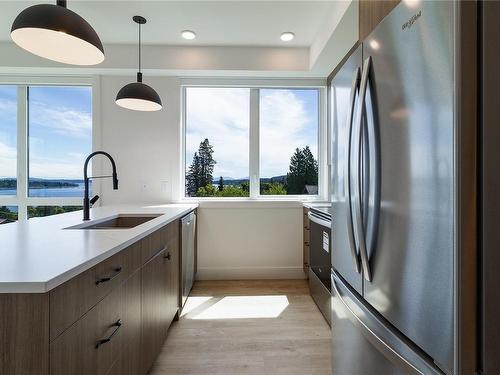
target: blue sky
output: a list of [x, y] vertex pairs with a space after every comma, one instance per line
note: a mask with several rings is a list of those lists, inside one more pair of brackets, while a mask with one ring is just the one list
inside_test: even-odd
[[[244, 178], [249, 176], [249, 88], [187, 88], [187, 112], [186, 123], [187, 127], [186, 142], [186, 169], [191, 164], [193, 155], [202, 140], [207, 137], [214, 148], [214, 158], [217, 162], [214, 169], [214, 177]], [[287, 174], [291, 156], [297, 147], [302, 148], [308, 144], [317, 159], [318, 119], [318, 91], [311, 89], [261, 89], [260, 95], [260, 177], [269, 177]]]
[[[77, 87], [51, 86], [30, 86], [29, 91], [29, 161], [30, 177], [81, 179], [83, 174], [82, 170], [85, 157], [92, 151], [92, 107], [91, 88], [83, 86]], [[17, 111], [16, 96], [17, 88], [13, 86], [0, 86], [0, 177], [14, 177], [16, 168], [16, 137]]]
[[[91, 152], [92, 126], [92, 100], [90, 87], [31, 86], [29, 92], [29, 161], [30, 177], [81, 179], [84, 158]], [[217, 162], [214, 172], [215, 177], [221, 176], [236, 178], [249, 177], [249, 88], [189, 88], [187, 99], [186, 163], [189, 168], [194, 153], [203, 139], [207, 136], [214, 147], [214, 157]], [[262, 178], [286, 174], [290, 159], [295, 149], [308, 145], [317, 159], [318, 117], [318, 90], [263, 89], [260, 93], [260, 169]], [[14, 177], [16, 173], [17, 86], [0, 86], [0, 177]]]

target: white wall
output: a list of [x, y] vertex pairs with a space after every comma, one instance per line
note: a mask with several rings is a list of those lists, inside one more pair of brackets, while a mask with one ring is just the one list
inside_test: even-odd
[[[181, 92], [180, 79], [173, 77], [145, 77], [145, 83], [150, 82], [161, 95], [164, 107], [162, 111], [150, 113], [135, 112], [118, 107], [113, 100], [122, 86], [134, 77], [110, 76], [100, 76], [96, 81], [96, 124], [96, 140], [99, 148], [110, 153], [116, 161], [119, 181], [119, 191], [112, 190], [110, 181], [103, 180], [99, 193], [103, 205], [123, 203], [152, 204], [166, 203], [179, 200], [182, 196], [179, 187], [181, 164]], [[198, 260], [199, 278], [207, 279], [280, 278], [302, 278], [302, 213], [300, 203], [296, 202], [253, 202], [202, 203], [199, 211], [198, 232], [199, 256]], [[98, 161], [95, 167], [96, 173], [108, 174], [111, 168], [103, 157], [102, 171]]]
[[198, 279], [282, 279], [303, 278], [302, 263], [302, 208], [300, 204], [284, 207], [273, 207], [273, 204], [267, 204], [267, 208], [255, 202], [233, 207], [206, 208], [200, 207], [198, 218]]
[[[100, 131], [100, 138], [100, 147], [114, 157], [117, 164], [119, 183], [119, 190], [113, 191], [109, 182], [103, 180], [101, 191], [103, 204], [130, 203], [158, 203], [171, 201], [179, 197], [178, 187], [180, 164], [180, 79], [175, 77], [145, 77], [145, 83], [150, 83], [161, 95], [164, 109], [157, 112], [138, 112], [125, 109], [116, 105], [114, 100], [119, 89], [134, 79], [134, 76], [100, 76]], [[103, 174], [109, 172], [109, 166], [105, 161]]]

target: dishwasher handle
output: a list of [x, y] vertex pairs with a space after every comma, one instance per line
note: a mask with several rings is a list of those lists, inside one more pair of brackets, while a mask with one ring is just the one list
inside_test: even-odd
[[331, 221], [328, 221], [321, 218], [317, 216], [310, 212], [308, 212], [308, 216], [309, 220], [317, 224], [327, 228], [331, 228]]

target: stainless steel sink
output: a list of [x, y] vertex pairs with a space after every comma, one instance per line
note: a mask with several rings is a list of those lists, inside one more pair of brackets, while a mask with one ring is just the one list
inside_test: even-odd
[[66, 228], [64, 229], [130, 229], [145, 223], [157, 217], [161, 216], [161, 214], [141, 214], [137, 215], [129, 214], [120, 214], [113, 217], [95, 220], [81, 224]]

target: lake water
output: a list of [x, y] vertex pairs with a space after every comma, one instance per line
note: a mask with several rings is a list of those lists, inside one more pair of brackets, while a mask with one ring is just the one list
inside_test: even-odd
[[[61, 197], [65, 198], [72, 197], [83, 197], [84, 193], [84, 182], [78, 183], [78, 187], [60, 188], [45, 188], [29, 189], [29, 197]], [[0, 196], [16, 196], [16, 190], [12, 189], [0, 189]], [[89, 194], [91, 197], [91, 188]]]

